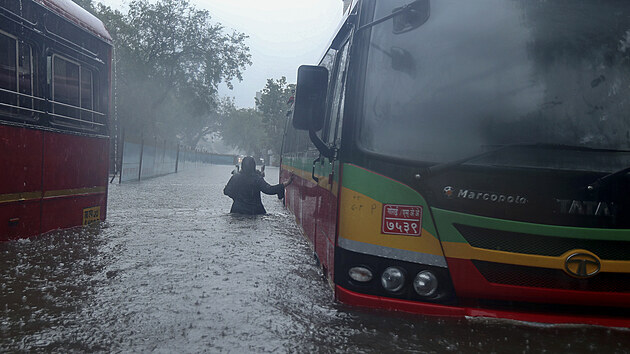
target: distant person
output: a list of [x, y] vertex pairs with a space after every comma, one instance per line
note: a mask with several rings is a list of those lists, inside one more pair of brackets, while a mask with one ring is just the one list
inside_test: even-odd
[[260, 192], [270, 195], [278, 195], [278, 198], [284, 198], [284, 188], [292, 182], [293, 176], [286, 182], [271, 186], [265, 181], [261, 172], [256, 170], [256, 163], [254, 158], [248, 156], [242, 159], [240, 172], [233, 174], [224, 189], [224, 194], [233, 199], [233, 203], [230, 212], [235, 213], [252, 215], [259, 214], [265, 214], [266, 212], [261, 200]]

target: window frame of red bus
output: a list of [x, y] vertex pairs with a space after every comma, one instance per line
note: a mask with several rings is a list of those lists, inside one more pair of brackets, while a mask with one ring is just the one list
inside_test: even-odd
[[[4, 7], [8, 12], [10, 21], [0, 31], [0, 35], [4, 36], [10, 41], [9, 48], [15, 46], [15, 61], [7, 72], [18, 81], [14, 87], [0, 88], [0, 94], [7, 95], [6, 102], [0, 102], [0, 120], [13, 124], [24, 124], [84, 134], [108, 135], [109, 99], [103, 97], [110, 95], [109, 90], [105, 91], [104, 83], [110, 81], [106, 74], [108, 67], [102, 68], [97, 63], [104, 63], [104, 52], [100, 55], [75, 42], [56, 33], [48, 28], [50, 24], [60, 20], [75, 29], [86, 30], [56, 13], [53, 22], [42, 21], [38, 24], [28, 20]], [[79, 67], [79, 76], [78, 89], [86, 91], [81, 78], [85, 71], [89, 72], [91, 77], [89, 85], [90, 98], [88, 106], [80, 97], [85, 93], [80, 91], [78, 105], [70, 105], [55, 99], [52, 88], [54, 77], [52, 56], [58, 56], [65, 61], [70, 62]], [[20, 92], [20, 56], [24, 47], [28, 48], [30, 60], [29, 80], [30, 86], [29, 94]], [[75, 110], [76, 114], [65, 115], [55, 112], [55, 106]], [[92, 34], [87, 34], [112, 48], [110, 43]], [[24, 100], [33, 103], [23, 105]], [[85, 60], [94, 59], [94, 63]], [[51, 11], [44, 7], [44, 11]]]
[[[95, 122], [93, 117], [97, 116], [105, 118], [106, 114], [94, 110], [98, 102], [95, 96], [95, 89], [98, 85], [95, 84], [95, 77], [100, 79], [99, 70], [73, 58], [55, 52], [47, 56], [46, 63], [47, 79], [47, 83], [50, 87], [50, 98], [48, 101], [50, 105], [47, 113], [50, 118], [50, 124], [53, 126], [59, 126], [69, 128], [75, 128], [83, 130], [94, 131], [105, 128], [108, 125], [104, 122]], [[66, 62], [76, 65], [78, 69], [77, 87], [78, 91], [78, 106], [58, 101], [55, 95], [56, 79], [55, 70], [55, 60], [58, 58]], [[84, 69], [91, 73], [91, 93], [92, 109], [82, 107], [82, 73]], [[60, 106], [75, 110], [77, 110], [79, 118], [67, 115], [59, 114], [55, 112], [55, 106]], [[90, 113], [92, 120], [81, 119], [82, 113]]]

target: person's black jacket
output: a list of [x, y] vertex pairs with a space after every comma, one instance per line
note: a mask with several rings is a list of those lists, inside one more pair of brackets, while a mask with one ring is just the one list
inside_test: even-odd
[[230, 179], [224, 189], [224, 194], [233, 199], [233, 204], [230, 211], [231, 213], [250, 214], [248, 215], [259, 214], [265, 214], [266, 212], [261, 200], [260, 192], [271, 195], [277, 194], [280, 198], [284, 196], [284, 184], [270, 185], [263, 179], [261, 172], [255, 171], [247, 173], [244, 167], [241, 172], [234, 174]]

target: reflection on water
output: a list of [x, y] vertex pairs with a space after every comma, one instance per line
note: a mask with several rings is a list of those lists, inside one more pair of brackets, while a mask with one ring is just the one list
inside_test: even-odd
[[[37, 238], [0, 244], [0, 351], [68, 351], [255, 352], [624, 352], [630, 351], [630, 332], [589, 326], [534, 326], [502, 321], [435, 318], [347, 307], [333, 302], [332, 293], [313, 257], [311, 248], [300, 234], [293, 218], [274, 196], [262, 196], [269, 214], [262, 216], [233, 216], [228, 213], [232, 201], [221, 193], [232, 169], [228, 166], [210, 166], [141, 182], [110, 186], [108, 222], [101, 228], [57, 232]], [[277, 181], [277, 169], [266, 170], [268, 182]]]

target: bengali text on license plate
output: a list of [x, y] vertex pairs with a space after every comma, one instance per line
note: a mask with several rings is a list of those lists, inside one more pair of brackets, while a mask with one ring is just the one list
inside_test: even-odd
[[421, 234], [422, 208], [421, 206], [400, 205], [390, 204], [385, 204], [383, 207], [382, 220], [382, 233], [385, 234], [420, 236]]

